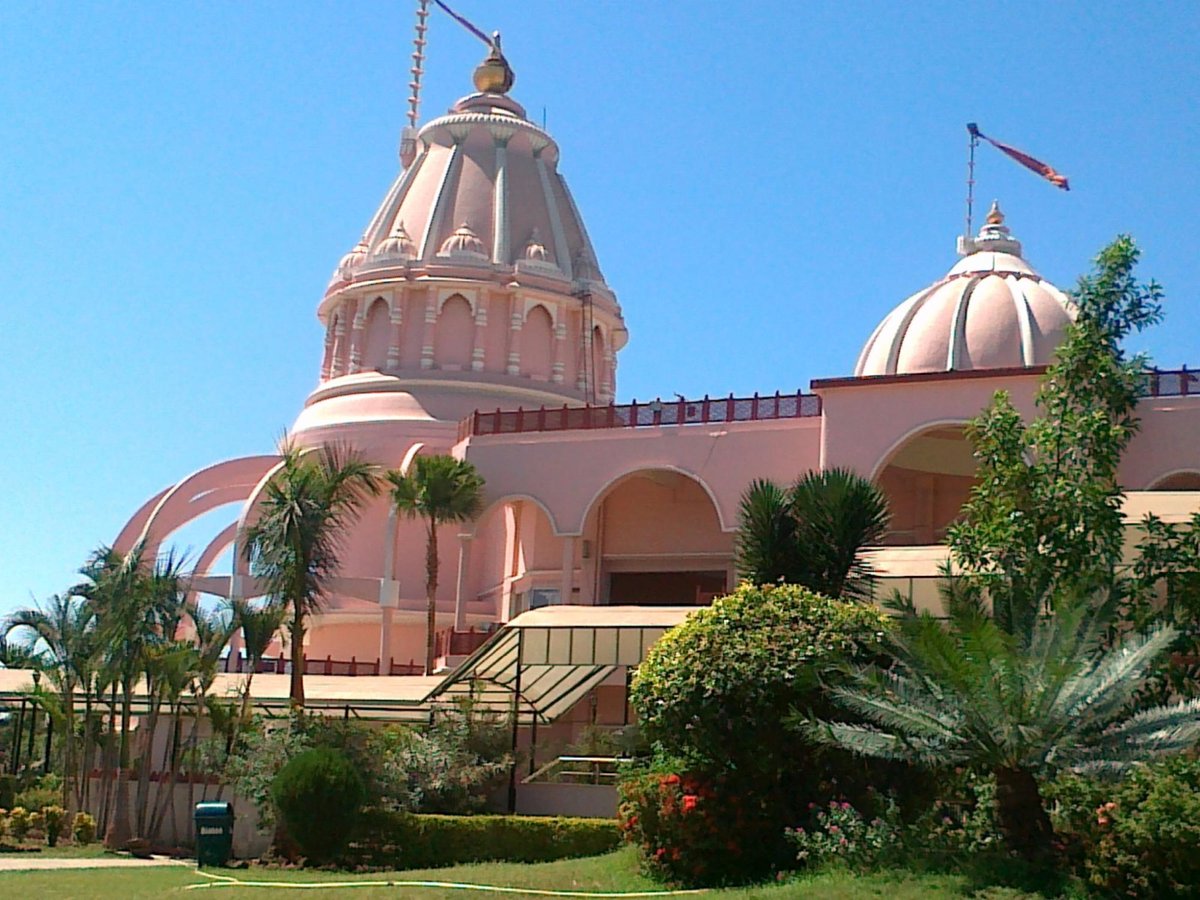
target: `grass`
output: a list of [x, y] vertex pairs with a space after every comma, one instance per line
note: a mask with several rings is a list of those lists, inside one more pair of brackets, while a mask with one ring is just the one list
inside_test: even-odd
[[[299, 883], [397, 880], [432, 880], [557, 890], [632, 892], [662, 890], [662, 886], [638, 873], [636, 853], [627, 848], [603, 856], [538, 864], [487, 863], [432, 870], [362, 874], [253, 868], [244, 870], [228, 870], [222, 873], [243, 880]], [[975, 894], [959, 876], [917, 874], [903, 870], [862, 876], [831, 872], [798, 878], [782, 883], [710, 892], [711, 897], [728, 900], [863, 900], [880, 897], [889, 900], [933, 900], [970, 896], [1009, 900], [1034, 896], [1003, 888]], [[53, 872], [0, 873], [0, 896], [53, 898], [117, 898], [125, 900], [173, 895], [203, 899], [245, 895], [246, 889], [213, 887], [196, 894], [183, 888], [208, 880], [183, 866], [156, 868], [69, 870]], [[401, 897], [405, 900], [480, 900], [489, 895], [444, 889], [381, 887], [337, 888], [315, 892], [320, 896], [345, 896], [360, 900]], [[496, 894], [497, 900], [511, 899], [520, 895]]]
[[63, 844], [51, 849], [43, 843], [36, 846], [25, 844], [14, 850], [9, 846], [0, 846], [0, 860], [61, 858], [72, 859], [87, 859], [103, 857], [107, 852], [101, 843], [95, 842], [85, 845]]

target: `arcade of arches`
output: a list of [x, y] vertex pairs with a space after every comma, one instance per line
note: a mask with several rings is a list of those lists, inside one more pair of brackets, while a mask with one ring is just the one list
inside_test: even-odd
[[878, 474], [877, 481], [888, 497], [892, 514], [891, 529], [884, 543], [895, 546], [928, 545], [943, 542], [948, 528], [958, 516], [976, 481], [976, 462], [961, 426], [948, 424], [922, 432], [904, 442]]

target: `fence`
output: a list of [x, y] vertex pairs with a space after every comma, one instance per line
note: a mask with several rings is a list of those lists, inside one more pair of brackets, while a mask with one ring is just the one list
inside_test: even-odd
[[664, 402], [657, 399], [652, 402], [602, 406], [520, 408], [508, 411], [476, 412], [460, 423], [459, 440], [472, 436], [587, 429], [630, 428], [816, 417], [822, 413], [819, 396], [799, 392], [788, 394], [777, 393], [765, 396], [710, 398]]
[[1186, 365], [1177, 370], [1160, 370], [1154, 367], [1146, 372], [1146, 395], [1154, 397], [1164, 397], [1198, 395], [1200, 390], [1195, 387], [1199, 381], [1196, 370], [1189, 370]]
[[[404, 675], [424, 675], [424, 665], [411, 659], [406, 663], [389, 659], [386, 665], [378, 658], [371, 660], [358, 660], [353, 656], [348, 660], [339, 660], [328, 656], [324, 658], [304, 658], [304, 674], [353, 676]], [[255, 672], [269, 674], [290, 674], [293, 669], [291, 659], [282, 654], [277, 657], [264, 658], [256, 665]], [[240, 673], [249, 671], [248, 661], [243, 657], [230, 655], [225, 662], [225, 671]]]

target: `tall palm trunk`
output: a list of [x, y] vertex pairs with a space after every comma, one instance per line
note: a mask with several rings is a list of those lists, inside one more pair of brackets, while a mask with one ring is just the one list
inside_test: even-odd
[[132, 715], [132, 683], [127, 681], [122, 687], [119, 746], [115, 777], [115, 796], [110, 820], [104, 842], [107, 849], [121, 849], [132, 837], [130, 817], [130, 808], [129, 785], [127, 774], [129, 759], [130, 732]]
[[1034, 774], [1027, 769], [1019, 767], [1004, 767], [996, 770], [997, 787], [995, 800], [998, 823], [1006, 844], [1009, 849], [1032, 861], [1046, 858], [1052, 852], [1053, 828], [1046, 810]]
[[436, 655], [436, 597], [438, 586], [438, 552], [436, 523], [430, 518], [428, 524], [426, 566], [427, 590], [427, 653], [425, 671], [426, 675], [433, 674]]
[[300, 602], [294, 602], [292, 623], [290, 627], [292, 668], [290, 684], [290, 696], [291, 704], [294, 708], [303, 709], [305, 704], [304, 681], [304, 649], [303, 645], [304, 631], [304, 612]]

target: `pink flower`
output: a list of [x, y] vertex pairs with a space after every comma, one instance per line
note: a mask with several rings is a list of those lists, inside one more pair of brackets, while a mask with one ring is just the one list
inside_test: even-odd
[[836, 825], [829, 826], [829, 831], [832, 833], [840, 833], [840, 828]]

